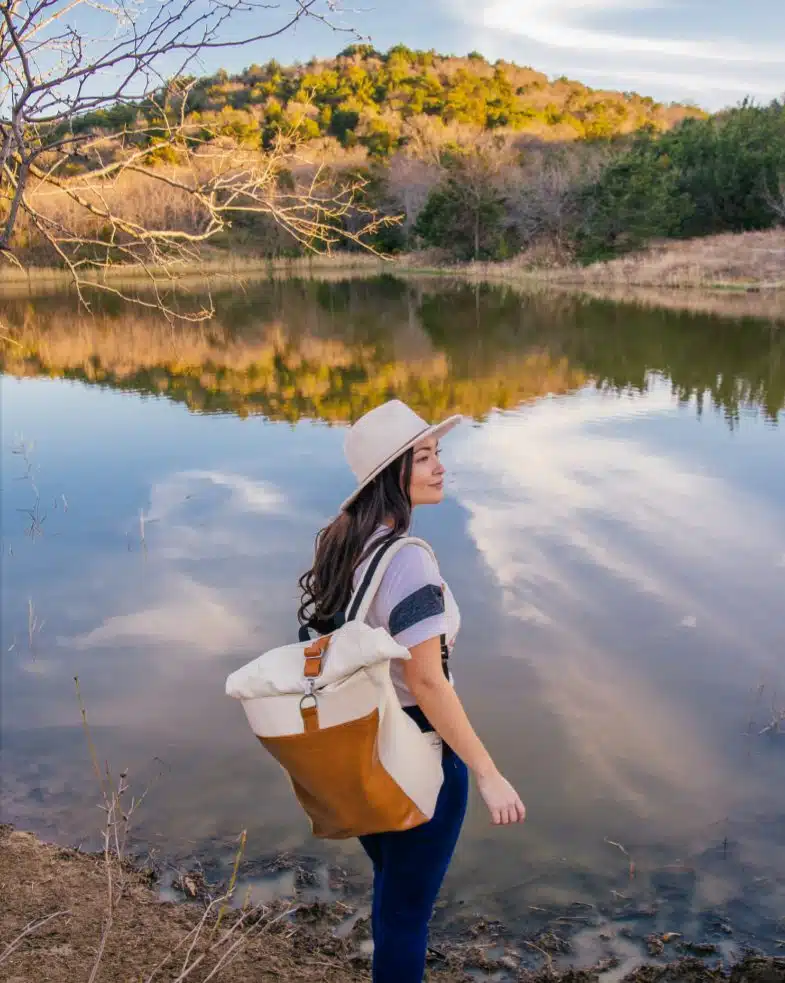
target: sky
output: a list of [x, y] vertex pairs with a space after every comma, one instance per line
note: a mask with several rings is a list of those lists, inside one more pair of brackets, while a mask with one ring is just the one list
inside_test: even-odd
[[[365, 0], [357, 5], [345, 0], [342, 12], [333, 17], [334, 23], [353, 27], [382, 51], [398, 43], [460, 55], [476, 49], [492, 61], [499, 58], [534, 67], [553, 77], [565, 75], [595, 87], [637, 91], [664, 101], [691, 101], [712, 110], [737, 103], [746, 97], [765, 102], [785, 94], [785, 2], [778, 0], [516, 0], [385, 0]], [[335, 55], [351, 39], [321, 24], [311, 23], [274, 40], [223, 58], [229, 72], [272, 56], [285, 63]]]

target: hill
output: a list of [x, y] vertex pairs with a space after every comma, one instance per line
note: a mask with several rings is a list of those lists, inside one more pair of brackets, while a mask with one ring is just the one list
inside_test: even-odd
[[[400, 45], [383, 54], [367, 45], [352, 45], [334, 58], [285, 67], [275, 61], [251, 66], [235, 76], [222, 71], [212, 76], [173, 79], [156, 101], [170, 109], [185, 104], [186, 118], [248, 147], [270, 146], [282, 126], [295, 129], [304, 140], [336, 144], [345, 150], [360, 146], [372, 157], [385, 158], [422, 138], [423, 129], [445, 130], [453, 139], [464, 128], [512, 132], [551, 141], [601, 139], [628, 134], [644, 128], [664, 132], [686, 118], [706, 116], [693, 106], [664, 105], [637, 93], [596, 90], [565, 77], [553, 81], [540, 71], [501, 61], [491, 64], [477, 52], [463, 58], [437, 55], [434, 51], [415, 51]], [[117, 124], [111, 113], [86, 116], [80, 126]], [[146, 105], [146, 114], [154, 119], [158, 105]]]

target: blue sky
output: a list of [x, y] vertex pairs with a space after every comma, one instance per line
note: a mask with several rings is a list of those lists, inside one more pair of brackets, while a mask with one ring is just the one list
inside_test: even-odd
[[[335, 22], [353, 26], [383, 51], [397, 43], [462, 55], [476, 48], [492, 60], [501, 58], [537, 68], [555, 77], [564, 74], [600, 88], [633, 89], [666, 101], [690, 100], [712, 109], [735, 103], [748, 95], [761, 102], [785, 94], [785, 2], [781, 0], [488, 0], [381, 0], [356, 5], [347, 0]], [[275, 40], [223, 58], [224, 66], [230, 71], [272, 56], [286, 62], [336, 54], [345, 44], [347, 38], [313, 22]]]

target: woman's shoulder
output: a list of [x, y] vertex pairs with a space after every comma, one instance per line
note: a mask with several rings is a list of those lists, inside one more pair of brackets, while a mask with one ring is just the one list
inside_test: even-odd
[[422, 583], [440, 583], [439, 567], [434, 552], [428, 543], [423, 542], [408, 542], [403, 545], [393, 558], [388, 569], [390, 576], [397, 579], [402, 577]]

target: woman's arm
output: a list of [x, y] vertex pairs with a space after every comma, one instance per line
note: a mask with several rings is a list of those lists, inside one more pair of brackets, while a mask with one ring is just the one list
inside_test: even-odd
[[444, 674], [441, 658], [441, 643], [437, 637], [410, 648], [412, 658], [404, 663], [403, 671], [406, 684], [420, 707], [441, 738], [449, 745], [475, 775], [480, 793], [489, 809], [494, 824], [506, 824], [523, 821], [526, 813], [524, 806], [514, 789], [499, 772], [491, 757], [474, 730], [457, 693]]

